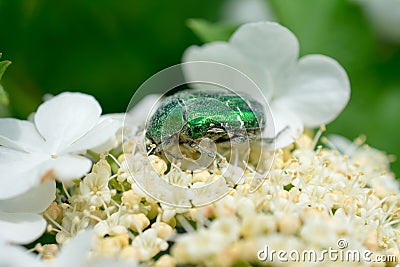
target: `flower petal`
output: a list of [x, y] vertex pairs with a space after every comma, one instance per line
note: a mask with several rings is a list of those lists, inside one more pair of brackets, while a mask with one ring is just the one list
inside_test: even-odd
[[331, 134], [326, 137], [328, 141], [327, 146], [332, 149], [336, 150], [345, 155], [351, 156], [358, 148], [356, 144], [345, 137], [340, 135], [335, 134]]
[[[200, 81], [204, 81], [222, 85], [232, 90], [238, 89], [246, 93], [248, 81], [236, 77], [232, 77], [232, 74], [240, 75], [240, 73], [235, 73], [229, 68], [222, 68], [219, 64], [214, 66], [211, 64], [203, 64], [200, 62], [197, 63], [193, 61], [201, 61], [222, 63], [239, 71], [252, 80], [262, 91], [268, 100], [272, 94], [272, 87], [265, 70], [254, 64], [252, 58], [248, 58], [230, 44], [223, 42], [215, 42], [201, 46], [203, 47], [193, 46], [189, 47], [185, 52], [183, 58], [183, 62], [192, 62], [194, 63], [184, 65], [183, 69], [187, 82]], [[205, 87], [205, 84], [200, 84], [201, 89]], [[241, 85], [242, 81], [246, 83], [246, 85]]]
[[36, 213], [40, 213], [44, 211], [51, 203], [55, 199], [56, 186], [54, 181], [48, 181], [35, 187], [22, 194], [9, 199], [0, 200], [0, 211], [7, 212]]
[[101, 108], [97, 101], [91, 96], [80, 93], [72, 93], [66, 92], [52, 98], [40, 105], [35, 115], [35, 123], [38, 130], [49, 145], [50, 152], [56, 155], [58, 151], [64, 149], [84, 135], [97, 124], [101, 113]]
[[321, 55], [310, 55], [302, 58], [299, 62], [297, 69], [288, 83], [277, 92], [275, 102], [277, 106], [287, 107], [301, 118], [305, 126], [314, 127], [331, 122], [336, 118], [346, 105], [349, 100], [350, 94], [350, 85], [348, 77], [344, 69], [334, 59]]
[[[102, 118], [99, 123], [83, 136], [64, 150], [60, 154], [75, 152], [83, 152], [89, 149], [95, 148], [102, 145], [106, 143], [111, 139], [115, 139], [116, 137], [115, 135], [118, 129], [122, 128], [122, 121], [120, 120], [109, 118]], [[100, 151], [101, 153], [113, 147], [105, 146], [103, 151]]]
[[52, 160], [46, 168], [53, 170], [56, 178], [62, 180], [67, 180], [78, 179], [85, 175], [90, 169], [93, 163], [89, 159], [82, 156], [63, 155]]
[[4, 147], [0, 147], [0, 172], [2, 176], [0, 180], [0, 199], [8, 199], [23, 193], [39, 184], [43, 173], [43, 167], [46, 161], [49, 160], [49, 156], [40, 154], [31, 154], [16, 150]]
[[130, 129], [134, 133], [141, 128], [144, 128], [146, 120], [153, 114], [160, 102], [162, 95], [158, 94], [149, 94], [144, 97], [126, 113], [126, 117], [124, 119], [124, 127]]
[[0, 211], [0, 236], [6, 240], [12, 242], [24, 244], [30, 243], [38, 238], [42, 235], [46, 228], [46, 221], [40, 215], [28, 213], [7, 213]]
[[278, 76], [283, 77], [285, 74], [285, 70], [288, 70], [297, 60], [299, 52], [299, 46], [298, 41], [294, 34], [286, 28], [274, 22], [260, 22], [256, 23], [249, 23], [242, 26], [233, 34], [229, 42], [244, 55], [254, 62], [258, 63], [262, 67], [268, 71], [276, 81]]
[[298, 136], [303, 132], [303, 125], [301, 120], [296, 114], [285, 108], [278, 105], [274, 102], [271, 107], [275, 126], [274, 133], [266, 132], [271, 128], [267, 128], [265, 132], [263, 133], [263, 137], [268, 138], [275, 138], [275, 147], [271, 147], [271, 150], [273, 150], [285, 147], [293, 143]]
[[8, 245], [4, 245], [0, 246], [0, 266], [7, 267], [23, 267], [27, 266], [32, 267], [45, 267], [45, 265], [38, 259], [36, 255], [22, 248], [23, 247]]
[[7, 147], [28, 152], [43, 151], [44, 143], [43, 139], [38, 132], [35, 126], [32, 122], [26, 121], [10, 118], [0, 119], [0, 144]]
[[74, 237], [66, 244], [62, 247], [61, 251], [55, 261], [53, 266], [62, 267], [68, 267], [72, 266], [77, 267], [86, 266], [85, 261], [86, 263], [87, 259], [92, 239], [93, 235], [93, 231], [84, 230], [80, 232]]

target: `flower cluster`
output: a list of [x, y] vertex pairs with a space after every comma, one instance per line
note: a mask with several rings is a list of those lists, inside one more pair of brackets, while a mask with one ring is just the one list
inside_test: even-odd
[[[274, 167], [261, 188], [253, 194], [248, 193], [248, 184], [244, 183], [238, 186], [230, 195], [211, 206], [192, 211], [192, 218], [202, 218], [196, 230], [178, 237], [172, 253], [178, 262], [216, 266], [230, 266], [239, 262], [259, 264], [256, 252], [263, 249], [267, 245], [272, 250], [300, 251], [310, 250], [321, 251], [329, 247], [337, 248], [336, 242], [341, 239], [345, 239], [349, 245], [348, 249], [354, 249], [360, 251], [371, 250], [375, 256], [382, 254], [399, 256], [399, 241], [400, 233], [399, 222], [400, 192], [398, 183], [388, 169], [388, 159], [382, 152], [374, 150], [366, 146], [358, 147], [356, 152], [349, 156], [341, 154], [337, 151], [320, 147], [314, 150], [309, 146], [301, 146], [312, 142], [304, 135], [301, 144], [293, 152], [281, 151]], [[277, 264], [277, 262], [264, 262], [264, 264]], [[304, 266], [308, 266], [310, 262], [304, 262]], [[337, 262], [338, 266], [344, 262]], [[336, 264], [327, 260], [331, 264]]]
[[[135, 182], [135, 175], [140, 174], [140, 168], [153, 168], [163, 174], [164, 180], [170, 175], [193, 184], [193, 176], [183, 172], [178, 175], [175, 169], [167, 171], [165, 162], [159, 157], [155, 166], [148, 165], [146, 152], [136, 146], [142, 137], [136, 136], [125, 143], [128, 148], [118, 155], [104, 154], [93, 167], [92, 171], [65, 191], [58, 191], [57, 198], [44, 214], [49, 222], [48, 231], [54, 233], [58, 244], [63, 244], [80, 232], [88, 228], [94, 228], [94, 242], [91, 248], [90, 260], [129, 260], [156, 266], [174, 266], [178, 264], [187, 264], [213, 266], [231, 266], [238, 263], [259, 264], [273, 264], [277, 263], [259, 261], [257, 252], [266, 245], [275, 250], [310, 250], [321, 251], [329, 247], [337, 248], [337, 240], [344, 239], [349, 243], [347, 249], [373, 252], [373, 256], [384, 255], [400, 255], [398, 244], [400, 233], [399, 223], [400, 197], [399, 184], [389, 170], [389, 158], [384, 153], [364, 145], [358, 140], [348, 146], [354, 148], [348, 156], [337, 151], [343, 141], [335, 137], [321, 139], [337, 149], [318, 147], [314, 150], [314, 143], [309, 136], [303, 135], [297, 142], [294, 149], [279, 150], [270, 173], [257, 191], [250, 193], [250, 179], [254, 172], [246, 168], [244, 178], [226, 197], [210, 205], [198, 208], [180, 209], [165, 205], [146, 195]], [[39, 251], [43, 257], [52, 257], [45, 253], [51, 245], [44, 245]], [[133, 172], [126, 170], [129, 162], [137, 165]], [[335, 264], [326, 259], [328, 264]]]
[[[400, 256], [400, 185], [390, 170], [390, 157], [366, 145], [363, 137], [351, 142], [339, 136], [321, 137], [324, 127], [314, 136], [310, 132], [303, 133], [303, 127], [315, 127], [333, 120], [348, 101], [349, 87], [347, 75], [336, 61], [322, 56], [310, 56], [297, 60], [298, 48], [297, 39], [286, 29], [274, 23], [257, 23], [244, 25], [234, 34], [229, 43], [213, 43], [200, 48], [190, 48], [185, 54], [185, 60], [213, 59], [236, 67], [254, 80], [270, 101], [278, 131], [286, 126], [290, 130], [280, 143], [277, 150], [260, 153], [260, 140], [252, 140], [251, 150], [242, 151], [237, 147], [237, 155], [244, 154], [251, 160], [242, 164], [238, 159], [231, 162], [220, 153], [205, 169], [186, 169], [184, 160], [168, 162], [167, 151], [158, 151], [143, 134], [143, 111], [148, 111], [147, 104], [127, 114], [126, 121], [132, 122], [130, 129], [122, 128], [121, 115], [101, 116], [101, 108], [93, 97], [78, 93], [63, 93], [43, 103], [32, 117], [34, 121], [22, 121], [14, 119], [0, 119], [0, 266], [156, 266], [218, 266], [281, 265], [285, 263], [265, 256], [265, 247], [275, 251], [315, 251], [321, 254], [329, 248], [370, 252], [369, 262], [364, 259], [345, 262], [359, 266], [392, 266]], [[330, 266], [344, 262], [326, 258], [318, 258], [319, 263]], [[45, 232], [43, 238], [32, 243], [30, 251], [16, 245], [31, 243]], [[293, 261], [293, 265], [308, 266], [311, 260]], [[251, 159], [261, 159], [264, 168], [258, 169]], [[225, 195], [212, 203], [207, 202], [209, 196]], [[151, 105], [158, 96], [149, 96], [146, 101]], [[188, 68], [185, 75], [197, 75]], [[148, 192], [162, 192], [157, 197]], [[320, 140], [324, 145], [316, 146]], [[166, 184], [173, 185], [166, 190]]]

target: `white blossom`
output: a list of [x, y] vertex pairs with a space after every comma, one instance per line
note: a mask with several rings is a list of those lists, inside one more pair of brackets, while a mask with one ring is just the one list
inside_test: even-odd
[[82, 196], [88, 199], [90, 204], [98, 207], [103, 205], [103, 203], [109, 203], [111, 199], [111, 192], [108, 186], [108, 182], [111, 175], [111, 167], [104, 158], [97, 163], [93, 167], [92, 173], [87, 174], [80, 184], [80, 191]]
[[124, 261], [117, 259], [90, 259], [89, 254], [90, 249], [93, 237], [91, 231], [83, 231], [63, 246], [59, 254], [54, 259], [48, 260], [41, 260], [33, 254], [22, 248], [21, 247], [11, 246], [0, 242], [0, 266], [15, 267], [23, 267], [27, 266], [36, 267], [98, 267], [114, 266], [115, 267], [133, 267], [137, 265], [133, 260], [129, 261]]
[[[133, 148], [126, 154], [102, 156], [89, 174], [69, 189], [69, 193], [58, 191], [67, 201], [58, 197], [45, 214], [50, 224], [47, 230], [57, 232], [56, 239], [58, 244], [36, 245], [35, 249], [44, 262], [34, 258], [26, 251], [6, 245], [0, 230], [0, 257], [3, 252], [19, 258], [13, 262], [14, 266], [85, 266], [123, 266], [125, 260], [151, 266], [173, 266], [177, 264], [192, 264], [206, 266], [232, 266], [239, 263], [262, 265], [286, 265], [276, 260], [261, 262], [257, 259], [257, 252], [268, 244], [269, 249], [291, 251], [295, 248], [299, 252], [313, 250], [320, 254], [327, 247], [338, 248], [338, 241], [344, 239], [351, 250], [363, 251], [369, 249], [376, 255], [399, 255], [398, 242], [400, 235], [398, 214], [400, 206], [398, 183], [390, 172], [387, 155], [366, 145], [358, 139], [352, 143], [340, 141], [353, 149], [346, 156], [335, 149], [319, 147], [307, 136], [301, 136], [293, 149], [278, 150], [269, 174], [259, 174], [249, 166], [237, 167], [225, 164], [217, 165], [211, 170], [196, 170], [190, 173], [178, 166], [166, 169], [161, 157], [147, 157], [144, 148]], [[201, 187], [214, 178], [222, 178], [219, 188], [231, 180], [236, 180], [243, 173], [241, 181], [221, 199], [203, 207], [190, 208], [179, 208], [160, 203], [145, 194], [137, 183], [128, 177], [119, 181], [118, 177], [127, 166], [121, 164], [126, 158], [135, 159], [130, 164], [131, 176], [143, 175], [145, 184], [148, 188], [156, 186], [159, 181], [152, 178], [156, 174], [150, 161], [157, 166], [164, 179], [171, 172], [175, 180], [188, 180], [191, 189]], [[93, 245], [76, 245], [76, 238], [82, 242], [80, 231], [93, 227], [96, 235]], [[193, 202], [200, 201], [213, 191], [205, 189], [191, 195]], [[252, 177], [259, 175], [264, 181], [255, 192], [250, 191]], [[99, 190], [113, 197], [91, 199]], [[105, 158], [114, 160], [119, 170], [111, 169]], [[29, 208], [32, 213], [40, 213], [51, 201], [50, 197], [40, 210]], [[310, 262], [293, 262], [293, 266], [308, 266]], [[321, 264], [332, 265], [337, 264], [326, 258]], [[353, 262], [357, 266], [369, 266], [368, 262]], [[328, 137], [325, 141], [333, 146], [336, 141]], [[62, 255], [69, 250], [71, 254], [66, 258]], [[74, 258], [73, 265], [68, 258]], [[158, 258], [163, 252], [167, 255]], [[58, 209], [62, 212], [51, 212]], [[59, 245], [61, 253], [57, 253]]]
[[[336, 118], [348, 102], [350, 94], [349, 80], [345, 71], [334, 59], [321, 55], [308, 55], [298, 59], [299, 53], [299, 45], [297, 39], [292, 32], [276, 23], [268, 22], [244, 24], [234, 33], [228, 42], [213, 42], [200, 46], [192, 46], [187, 49], [183, 57], [184, 62], [204, 61], [222, 63], [234, 68], [246, 75], [258, 86], [269, 103], [275, 123], [275, 135], [288, 126], [290, 130], [285, 130], [277, 140], [276, 147], [283, 147], [293, 142], [293, 137], [297, 137], [303, 130], [303, 126], [310, 127], [316, 127], [330, 122]], [[205, 79], [225, 85], [229, 84], [234, 85], [236, 81], [235, 77], [227, 76], [232, 74], [213, 70], [208, 63], [203, 69], [200, 64], [185, 64], [184, 69], [187, 80], [196, 81]], [[239, 89], [244, 93], [250, 89]], [[272, 133], [264, 133], [268, 136]]]
[[148, 260], [155, 256], [155, 255], [161, 251], [165, 251], [168, 247], [168, 243], [164, 240], [158, 237], [156, 229], [148, 229], [134, 239], [132, 245], [137, 254], [136, 254], [138, 259], [144, 261]]
[[48, 181], [33, 188], [29, 191], [21, 195], [18, 195], [12, 198], [0, 200], [0, 238], [13, 243], [20, 243], [24, 244], [29, 243], [40, 237], [46, 229], [46, 222], [40, 213], [46, 209], [54, 199], [55, 195], [55, 187], [53, 181]]
[[34, 117], [34, 123], [10, 118], [0, 119], [0, 171], [2, 175], [0, 182], [0, 199], [9, 198], [25, 192], [44, 181], [57, 178], [61, 180], [79, 178], [89, 171], [92, 164], [90, 160], [80, 155], [87, 150], [101, 145], [111, 138], [120, 127], [120, 123], [110, 119], [100, 119], [101, 108], [95, 99], [91, 96], [79, 93], [63, 93], [43, 103], [38, 109]]

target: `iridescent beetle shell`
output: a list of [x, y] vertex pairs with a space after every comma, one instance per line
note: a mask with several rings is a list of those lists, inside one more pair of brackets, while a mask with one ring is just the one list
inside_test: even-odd
[[179, 143], [185, 143], [198, 144], [201, 139], [208, 138], [216, 143], [220, 143], [232, 140], [238, 142], [259, 139], [262, 131], [264, 130], [266, 121], [263, 106], [257, 101], [248, 96], [240, 96], [228, 90], [216, 89], [189, 89], [177, 93], [164, 99], [150, 118], [146, 126], [146, 137], [148, 141], [158, 147], [157, 151], [161, 151], [171, 138], [179, 137]]

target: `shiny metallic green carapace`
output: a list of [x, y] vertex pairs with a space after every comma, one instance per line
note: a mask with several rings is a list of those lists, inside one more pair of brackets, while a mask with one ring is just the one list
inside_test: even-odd
[[232, 140], [246, 141], [260, 135], [266, 123], [262, 105], [258, 102], [250, 97], [244, 96], [240, 96], [230, 91], [213, 89], [211, 90], [189, 89], [165, 98], [151, 117], [146, 126], [146, 138], [154, 144], [159, 145], [166, 142], [171, 138], [179, 137], [179, 143], [197, 143], [204, 138], [208, 138], [217, 143]]

